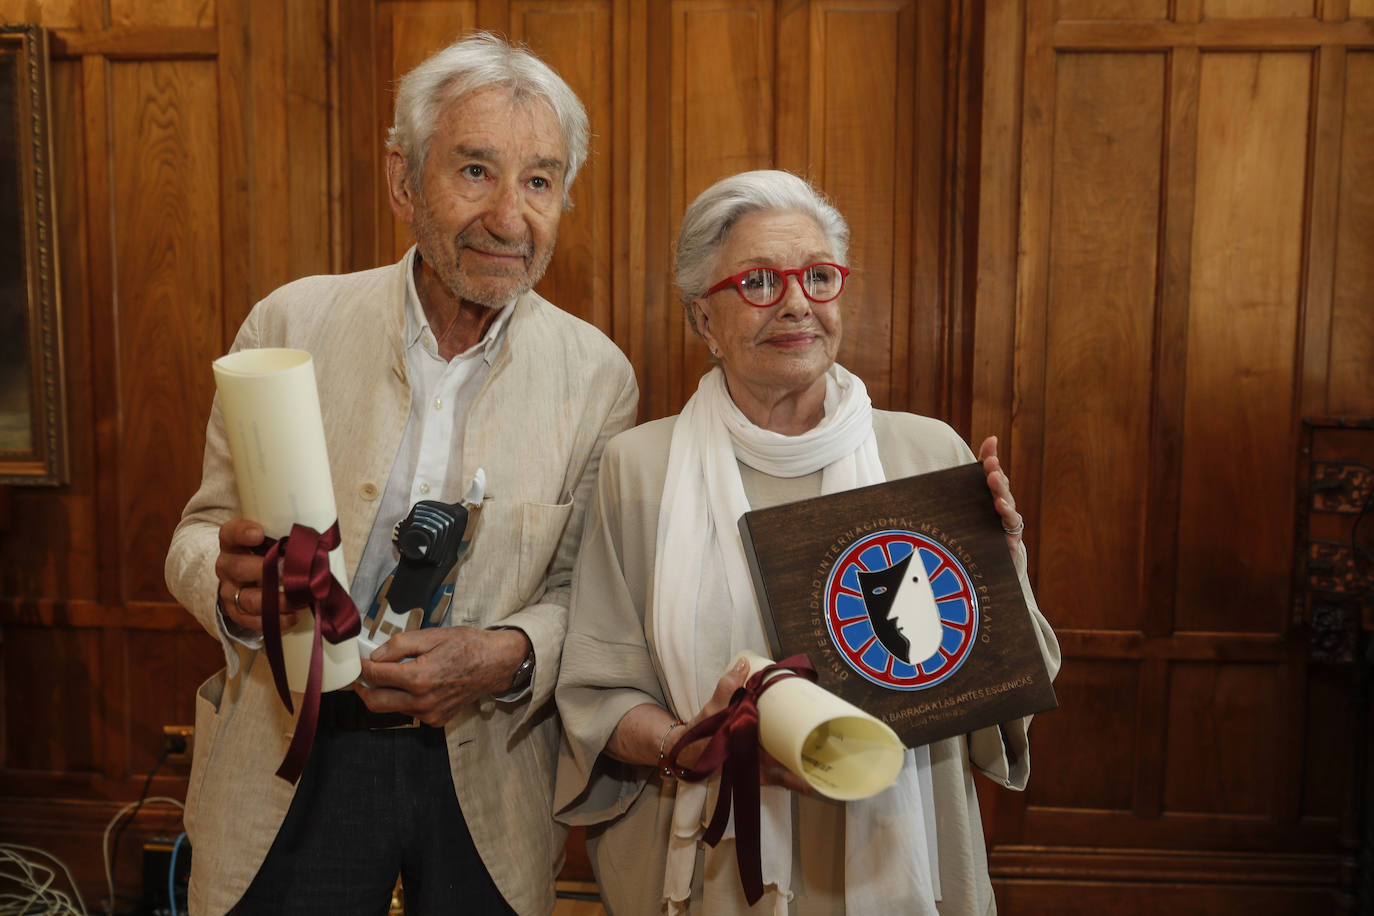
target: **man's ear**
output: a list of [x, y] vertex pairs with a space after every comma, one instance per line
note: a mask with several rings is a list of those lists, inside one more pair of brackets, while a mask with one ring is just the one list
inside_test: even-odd
[[388, 151], [386, 168], [390, 205], [395, 217], [408, 226], [413, 225], [417, 204], [414, 192], [410, 185], [407, 161], [399, 147], [392, 146]]

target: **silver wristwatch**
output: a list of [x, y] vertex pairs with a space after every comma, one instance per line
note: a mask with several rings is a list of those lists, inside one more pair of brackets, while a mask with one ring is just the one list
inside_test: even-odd
[[532, 644], [531, 649], [518, 667], [511, 684], [507, 692], [512, 692], [524, 689], [532, 680], [535, 664], [535, 654]]

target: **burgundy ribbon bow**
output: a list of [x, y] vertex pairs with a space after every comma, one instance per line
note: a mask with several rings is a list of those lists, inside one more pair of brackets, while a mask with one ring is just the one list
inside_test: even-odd
[[314, 618], [313, 642], [306, 689], [299, 718], [290, 746], [276, 774], [294, 785], [303, 771], [318, 724], [323, 662], [322, 638], [334, 645], [360, 633], [360, 617], [351, 597], [330, 572], [328, 553], [342, 541], [337, 521], [322, 533], [305, 525], [295, 524], [288, 536], [264, 542], [262, 617], [265, 649], [278, 694], [289, 713], [294, 711], [288, 686], [282, 649], [278, 581], [278, 561], [282, 559], [281, 578], [282, 594], [287, 605], [305, 605], [312, 611]]
[[[712, 848], [718, 844], [728, 822], [733, 798], [735, 817], [737, 864], [746, 899], [752, 907], [763, 895], [760, 841], [760, 780], [759, 775], [758, 698], [770, 687], [783, 680], [800, 676], [815, 683], [818, 676], [807, 655], [797, 654], [763, 668], [748, 678], [743, 686], [737, 689], [726, 708], [687, 729], [668, 754], [667, 765], [680, 779], [694, 782], [702, 780], [723, 765], [717, 805], [703, 838]], [[692, 768], [681, 768], [677, 763], [679, 752], [692, 742], [706, 736], [711, 738]]]

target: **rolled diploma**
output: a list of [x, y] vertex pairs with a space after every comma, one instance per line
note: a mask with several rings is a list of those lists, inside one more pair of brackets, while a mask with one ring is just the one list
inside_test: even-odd
[[[295, 522], [323, 531], [338, 520], [313, 364], [309, 353], [289, 348], [244, 349], [215, 360], [213, 369], [238, 488], [242, 517], [258, 522], [270, 538], [288, 536]], [[314, 615], [305, 610], [294, 628], [282, 634], [283, 655], [291, 691], [305, 692], [313, 640]], [[360, 660], [355, 638], [334, 645], [324, 640], [322, 690], [327, 691], [348, 687], [360, 674]], [[335, 547], [329, 557], [331, 572], [345, 589], [349, 587], [342, 547]]]
[[[826, 797], [842, 801], [865, 798], [881, 792], [894, 782], [904, 762], [905, 747], [893, 730], [883, 722], [807, 679], [792, 676], [767, 689], [758, 699], [760, 743], [772, 756]], [[741, 656], [749, 661], [751, 676], [774, 661], [747, 650], [736, 657], [735, 664]]]

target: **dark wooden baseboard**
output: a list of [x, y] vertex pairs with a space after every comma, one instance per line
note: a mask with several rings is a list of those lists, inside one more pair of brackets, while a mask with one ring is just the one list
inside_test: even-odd
[[1085, 849], [1058, 847], [1000, 847], [990, 853], [989, 862], [1000, 913], [1006, 916], [1032, 916], [1044, 913], [1066, 916], [1111, 913], [1115, 916], [1251, 913], [1255, 916], [1318, 916], [1356, 913], [1355, 889], [1358, 869], [1352, 856], [1227, 853], [1186, 850]]

